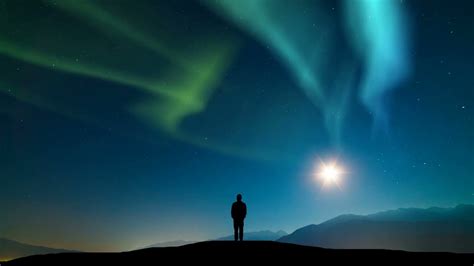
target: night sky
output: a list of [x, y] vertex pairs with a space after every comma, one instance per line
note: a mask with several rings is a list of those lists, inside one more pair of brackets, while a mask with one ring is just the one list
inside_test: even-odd
[[[127, 250], [169, 240], [203, 240], [231, 234], [230, 206], [239, 192], [248, 206], [247, 230], [292, 230], [346, 213], [362, 214], [402, 207], [453, 206], [462, 203], [474, 203], [474, 4], [470, 1], [345, 0], [335, 1], [240, 0], [166, 1], [142, 0], [124, 1], [61, 0], [55, 1], [0, 0], [0, 236], [32, 244], [80, 250]], [[321, 161], [337, 163], [344, 171], [337, 186], [323, 186], [313, 173]]]

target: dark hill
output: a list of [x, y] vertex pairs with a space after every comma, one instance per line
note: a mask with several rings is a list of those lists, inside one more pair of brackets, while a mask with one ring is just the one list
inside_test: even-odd
[[187, 263], [194, 265], [214, 265], [232, 264], [251, 265], [261, 262], [267, 265], [278, 265], [286, 262], [290, 265], [305, 264], [333, 264], [348, 263], [345, 265], [373, 264], [380, 265], [396, 263], [400, 265], [408, 265], [420, 261], [425, 265], [442, 264], [451, 265], [455, 262], [471, 266], [474, 261], [474, 254], [436, 253], [414, 253], [402, 251], [376, 250], [336, 250], [267, 241], [247, 241], [243, 242], [223, 241], [207, 241], [179, 247], [152, 248], [120, 253], [65, 253], [59, 254], [37, 255], [18, 259], [2, 264], [2, 266], [25, 265], [157, 265], [180, 265]]

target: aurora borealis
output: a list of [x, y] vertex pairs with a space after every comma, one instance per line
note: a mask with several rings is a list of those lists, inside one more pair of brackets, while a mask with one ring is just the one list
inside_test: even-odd
[[[293, 6], [284, 1], [256, 1], [252, 0], [240, 1], [224, 0], [222, 1], [209, 1], [211, 6], [217, 6], [218, 13], [227, 11], [234, 22], [255, 35], [275, 51], [284, 60], [299, 84], [309, 98], [320, 110], [324, 117], [326, 127], [334, 141], [339, 144], [340, 132], [347, 108], [349, 91], [360, 86], [360, 98], [373, 115], [378, 125], [387, 123], [387, 119], [383, 99], [386, 95], [386, 91], [397, 85], [409, 71], [409, 61], [406, 48], [409, 44], [407, 24], [403, 8], [395, 1], [380, 1], [366, 0], [342, 2], [343, 18], [342, 25], [345, 29], [348, 41], [347, 49], [353, 49], [362, 60], [357, 60], [348, 56], [338, 57], [341, 47], [336, 46], [341, 37], [332, 32], [338, 23], [324, 12], [324, 2], [299, 2]], [[364, 75], [359, 85], [354, 81], [355, 69], [362, 62]], [[328, 80], [323, 77], [327, 75], [326, 67], [333, 64], [330, 71], [336, 74], [335, 78]]]
[[[291, 230], [344, 213], [367, 213], [388, 208], [442, 206], [474, 202], [474, 127], [473, 120], [474, 5], [466, 1], [364, 0], [357, 1], [215, 0], [185, 1], [113, 0], [2, 0], [0, 6], [0, 206], [5, 214], [0, 221], [0, 236], [38, 245], [85, 250], [126, 250], [158, 242], [181, 239], [200, 240], [225, 235], [229, 233], [228, 208], [237, 193], [242, 193], [249, 208], [248, 230]], [[307, 177], [316, 158], [327, 159], [338, 158], [348, 170], [347, 179], [340, 189], [323, 191]]]

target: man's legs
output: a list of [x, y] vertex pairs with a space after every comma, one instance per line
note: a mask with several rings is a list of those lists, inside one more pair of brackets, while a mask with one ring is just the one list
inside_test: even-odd
[[243, 241], [243, 233], [244, 225], [243, 220], [240, 224], [239, 222], [239, 237], [240, 241]]
[[238, 231], [239, 227], [237, 222], [236, 221], [235, 219], [234, 221], [234, 225], [233, 223], [234, 229], [234, 240], [237, 241], [238, 239]]

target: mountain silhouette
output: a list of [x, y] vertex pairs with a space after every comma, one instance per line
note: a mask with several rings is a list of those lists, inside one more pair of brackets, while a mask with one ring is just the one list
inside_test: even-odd
[[408, 208], [386, 211], [368, 215], [342, 215], [317, 225], [309, 225], [301, 228], [290, 234], [279, 239], [280, 242], [339, 249], [383, 249], [436, 252], [440, 251], [451, 252], [470, 253], [474, 252], [474, 205], [459, 205], [453, 208], [442, 208], [434, 207], [426, 209]]
[[78, 252], [72, 250], [58, 249], [40, 246], [31, 245], [22, 243], [4, 238], [0, 238], [0, 261], [4, 261], [9, 260], [16, 258], [40, 254], [60, 253], [67, 252]]
[[253, 263], [262, 262], [266, 265], [277, 265], [287, 263], [291, 265], [307, 263], [315, 264], [374, 265], [394, 264], [399, 265], [409, 265], [419, 261], [427, 265], [452, 265], [456, 264], [471, 265], [474, 260], [474, 254], [438, 253], [423, 253], [383, 250], [343, 250], [327, 249], [270, 241], [245, 241], [241, 242], [231, 241], [206, 241], [179, 247], [151, 248], [127, 252], [112, 253], [108, 252], [80, 253], [67, 253], [30, 256], [2, 263], [2, 266], [29, 265], [46, 265], [50, 266], [59, 265], [157, 265], [165, 264], [189, 265], [222, 265], [227, 262], [234, 264], [248, 265]]

